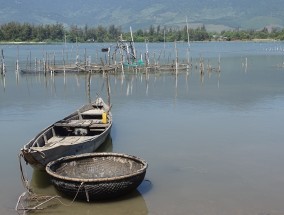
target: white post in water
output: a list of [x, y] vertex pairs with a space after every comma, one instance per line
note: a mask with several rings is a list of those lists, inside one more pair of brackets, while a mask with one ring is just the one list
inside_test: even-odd
[[218, 67], [218, 72], [222, 71], [221, 70], [221, 58], [219, 53]]
[[1, 72], [5, 77], [6, 71], [5, 62], [3, 49], [2, 48], [1, 53], [2, 57], [1, 58], [2, 63], [1, 68], [2, 71]]
[[133, 56], [136, 60], [136, 52], [135, 48], [134, 43], [133, 35], [131, 26], [130, 25], [130, 29], [132, 44], [133, 52]]
[[165, 29], [164, 30], [164, 51], [166, 47], [166, 42]]
[[19, 48], [17, 45], [17, 54], [16, 67], [16, 73], [20, 72], [19, 71]]
[[34, 71], [37, 72], [37, 58], [35, 58], [34, 65]]
[[147, 65], [148, 67], [150, 63], [149, 61], [149, 58], [148, 45], [147, 41], [145, 38], [146, 52], [145, 56]]
[[187, 17], [186, 15], [186, 21], [187, 31], [187, 35], [188, 45], [187, 52], [188, 62], [188, 66], [190, 64], [189, 57], [190, 53], [190, 49], [189, 34], [189, 29]]
[[178, 72], [178, 53], [176, 41], [175, 42], [175, 47], [176, 61], [175, 62], [176, 66], [175, 64], [176, 68], [176, 76]]

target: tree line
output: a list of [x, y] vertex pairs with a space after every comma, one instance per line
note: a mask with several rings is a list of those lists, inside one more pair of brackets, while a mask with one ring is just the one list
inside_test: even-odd
[[[107, 27], [100, 25], [96, 27], [90, 27], [86, 25], [82, 27], [75, 25], [70, 26], [67, 30], [64, 25], [59, 23], [53, 24], [37, 25], [26, 23], [11, 22], [0, 25], [0, 41], [3, 42], [76, 42], [113, 42], [118, 40], [122, 34], [123, 39], [130, 40], [131, 36], [130, 32], [124, 32], [121, 28], [114, 25], [111, 25]], [[269, 39], [284, 40], [284, 30], [277, 29], [273, 29], [270, 31], [266, 28], [259, 31], [253, 30], [235, 30], [223, 31], [220, 33], [208, 32], [204, 26], [193, 29], [186, 26], [182, 27], [175, 27], [155, 26], [151, 25], [147, 30], [139, 29], [133, 32], [134, 41], [138, 42], [142, 42], [146, 41], [151, 42], [158, 42], [189, 41], [229, 40], [227, 41], [238, 40]]]

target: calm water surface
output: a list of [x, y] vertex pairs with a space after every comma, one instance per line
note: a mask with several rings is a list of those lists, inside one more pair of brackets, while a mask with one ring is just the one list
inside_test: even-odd
[[[284, 55], [284, 43], [211, 43], [192, 43], [190, 49], [190, 58], [194, 68], [187, 71], [181, 71], [177, 74], [161, 73], [146, 74], [141, 71], [110, 76], [112, 110], [114, 121], [111, 136], [101, 150], [126, 153], [144, 158], [150, 164], [145, 178], [152, 182], [144, 181], [135, 192], [115, 201], [86, 204], [78, 201], [71, 204], [71, 200], [62, 198], [63, 203], [72, 206], [65, 206], [57, 201], [50, 202], [49, 207], [36, 214], [171, 214], [212, 215], [284, 215], [284, 156], [283, 133], [284, 111], [284, 70], [283, 65]], [[17, 75], [14, 70], [18, 52], [21, 68], [25, 67], [28, 56], [41, 59], [44, 52], [56, 52], [59, 60], [63, 47], [72, 51], [69, 56], [70, 62], [76, 48], [81, 57], [86, 49], [93, 62], [97, 60], [100, 48], [111, 44], [79, 44], [79, 46], [59, 44], [60, 45], [0, 45], [4, 52], [7, 69], [6, 78], [1, 77], [0, 88], [0, 134], [1, 138], [0, 165], [0, 214], [16, 214], [15, 208], [19, 195], [25, 191], [20, 179], [18, 156], [20, 148], [42, 129], [88, 102], [89, 98], [87, 91], [87, 77], [83, 75], [58, 75], [53, 78], [49, 76]], [[35, 191], [40, 194], [49, 195], [57, 195], [46, 174], [32, 170], [30, 166], [25, 165], [24, 169]], [[163, 52], [164, 44], [149, 44], [149, 50], [152, 60], [159, 57], [165, 64], [175, 59], [174, 44], [169, 43]], [[91, 98], [95, 98], [97, 93], [106, 98], [106, 78], [101, 73], [91, 77]], [[205, 69], [204, 76], [199, 73], [199, 58], [204, 58], [205, 65], [209, 64], [216, 69], [220, 57], [221, 72], [209, 72]], [[186, 48], [188, 44], [177, 44], [180, 61], [187, 62]], [[139, 52], [144, 53], [145, 44], [136, 44]]]

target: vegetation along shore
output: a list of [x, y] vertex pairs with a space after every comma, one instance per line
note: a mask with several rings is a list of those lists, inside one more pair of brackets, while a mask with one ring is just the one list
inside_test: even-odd
[[[0, 25], [0, 42], [69, 42], [110, 42], [117, 41], [117, 40], [121, 34], [126, 41], [131, 38], [130, 32], [125, 32], [119, 27], [112, 25], [105, 27], [100, 25], [96, 27], [90, 27], [87, 25], [80, 27], [76, 25], [73, 25], [66, 29], [63, 24], [58, 23], [54, 24], [37, 25], [26, 23], [10, 22], [5, 24]], [[143, 42], [146, 40], [149, 42], [159, 42], [188, 41], [186, 40], [195, 41], [200, 41], [223, 40], [227, 41], [244, 40], [259, 40], [263, 41], [270, 40], [284, 40], [284, 29], [280, 29], [276, 28], [272, 29], [264, 28], [261, 30], [242, 30], [238, 29], [219, 32], [208, 32], [204, 26], [201, 26], [194, 29], [186, 26], [182, 27], [178, 27], [152, 26], [152, 25], [147, 29], [139, 29], [133, 32], [134, 41]]]

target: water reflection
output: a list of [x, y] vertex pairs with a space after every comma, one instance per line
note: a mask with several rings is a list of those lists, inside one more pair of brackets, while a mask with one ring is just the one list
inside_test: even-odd
[[[42, 206], [44, 208], [43, 212], [47, 214], [58, 214], [62, 215], [77, 214], [83, 215], [94, 214], [112, 214], [125, 215], [140, 214], [138, 215], [148, 214], [148, 209], [145, 201], [139, 190], [135, 190], [135, 191], [116, 199], [109, 201], [103, 201], [87, 203], [87, 202], [76, 201], [72, 202], [72, 200], [63, 197], [58, 200], [53, 200]], [[42, 195], [55, 196], [60, 195], [52, 185], [46, 172], [34, 170], [31, 183], [33, 189], [35, 193]], [[35, 211], [28, 213], [29, 214], [33, 214]]]
[[[45, 95], [50, 97], [51, 99], [58, 96], [65, 98], [72, 96], [82, 97], [83, 94], [87, 98], [86, 102], [90, 102], [98, 94], [106, 99], [106, 87], [108, 83], [110, 88], [109, 92], [113, 98], [121, 95], [129, 97], [140, 96], [142, 92], [147, 96], [153, 96], [164, 93], [173, 98], [189, 96], [202, 99], [202, 96], [208, 88], [210, 94], [223, 94], [227, 90], [235, 89], [234, 93], [241, 93], [237, 88], [230, 88], [234, 85], [244, 85], [240, 88], [250, 92], [250, 86], [246, 85], [247, 78], [252, 79], [253, 75], [256, 79], [266, 74], [261, 71], [256, 77], [253, 70], [245, 78], [236, 72], [247, 73], [249, 65], [253, 66], [251, 62], [259, 62], [254, 59], [246, 57], [242, 57], [237, 60], [234, 58], [222, 58], [222, 72], [221, 69], [221, 57], [214, 59], [206, 59], [202, 58], [191, 59], [191, 64], [196, 65], [185, 70], [177, 70], [152, 71], [145, 69], [125, 69], [125, 73], [113, 73], [108, 76], [104, 73], [96, 73], [74, 74], [65, 73], [51, 75], [35, 74], [20, 74], [20, 78], [18, 82], [19, 87], [24, 87], [28, 88], [19, 94], [27, 92], [32, 95], [35, 93], [32, 88], [36, 88], [38, 90], [42, 90]], [[11, 77], [6, 75], [6, 79]], [[11, 85], [11, 81], [7, 84]]]
[[[156, 188], [148, 192], [151, 188], [149, 183], [142, 183], [138, 190], [140, 195], [124, 200], [109, 203], [96, 203], [88, 204], [77, 202], [67, 208], [58, 202], [53, 202], [52, 206], [43, 212], [53, 214], [95, 214], [116, 213], [117, 208], [131, 206], [129, 210], [120, 213], [133, 214], [140, 205], [141, 214], [147, 214], [147, 206], [151, 214], [278, 214], [283, 214], [283, 184], [284, 174], [282, 170], [283, 158], [283, 120], [284, 90], [283, 53], [273, 53], [265, 51], [266, 47], [272, 46], [276, 43], [192, 43], [190, 55], [190, 68], [186, 71], [168, 71], [132, 70], [110, 75], [110, 81], [115, 127], [112, 132], [112, 139], [116, 144], [110, 144], [112, 150], [136, 154], [147, 159], [151, 167], [148, 172]], [[1, 155], [2, 159], [10, 162], [2, 162], [1, 192], [2, 193], [0, 210], [10, 205], [15, 206], [15, 199], [22, 190], [12, 185], [19, 184], [16, 160], [11, 155], [21, 147], [24, 140], [37, 128], [52, 122], [66, 112], [88, 101], [86, 94], [86, 75], [69, 74], [53, 75], [20, 75], [18, 85], [15, 84], [15, 74], [12, 69], [15, 61], [11, 60], [7, 67], [5, 92], [3, 94], [3, 76], [0, 82], [0, 111], [2, 120], [1, 139], [6, 148]], [[91, 74], [90, 97], [105, 90], [106, 78], [103, 74]], [[57, 195], [53, 187], [48, 183], [33, 185], [43, 193]], [[201, 76], [199, 61], [201, 55], [204, 59], [204, 69]], [[34, 176], [33, 180], [43, 182], [45, 177]], [[181, 171], [176, 174], [170, 171], [172, 166]], [[63, 199], [69, 205], [71, 200]], [[143, 197], [148, 204], [145, 208], [144, 202]], [[82, 204], [83, 211], [79, 211]], [[14, 135], [16, 129], [18, 135]]]
[[112, 152], [113, 150], [113, 145], [111, 135], [108, 135], [108, 136], [105, 141], [96, 151], [97, 152]]
[[5, 91], [6, 86], [6, 82], [5, 75], [4, 74], [0, 74], [1, 78], [1, 83], [3, 87], [4, 91]]
[[219, 63], [212, 64], [209, 60], [205, 64], [205, 61], [202, 57], [200, 60], [196, 59], [196, 66], [194, 67], [187, 65], [183, 68], [177, 70], [168, 68], [161, 71], [155, 70], [148, 70], [147, 68], [131, 69], [128, 68], [126, 72], [108, 73], [67, 73], [54, 74], [32, 73], [25, 73], [27, 74], [20, 73], [20, 77], [16, 71], [16, 79], [17, 85], [22, 81], [26, 82], [27, 87], [31, 86], [33, 83], [43, 85], [46, 89], [50, 89], [52, 94], [55, 95], [60, 91], [57, 90], [62, 89], [66, 92], [70, 91], [71, 86], [73, 91], [75, 85], [80, 90], [82, 83], [86, 88], [86, 94], [90, 102], [90, 93], [95, 87], [97, 93], [106, 92], [105, 85], [109, 84], [109, 88], [106, 89], [110, 92], [115, 92], [114, 87], [119, 84], [121, 92], [127, 96], [133, 95], [139, 84], [140, 83], [145, 86], [145, 95], [149, 95], [149, 91], [154, 88], [159, 89], [155, 85], [159, 84], [158, 80], [162, 78], [165, 80], [165, 78], [174, 80], [175, 97], [177, 96], [178, 88], [183, 87], [184, 83], [188, 92], [189, 77], [197, 74], [200, 78], [200, 84], [204, 86], [206, 79], [205, 77], [206, 73], [209, 80], [213, 76], [218, 77], [217, 84], [219, 86], [221, 74]]

